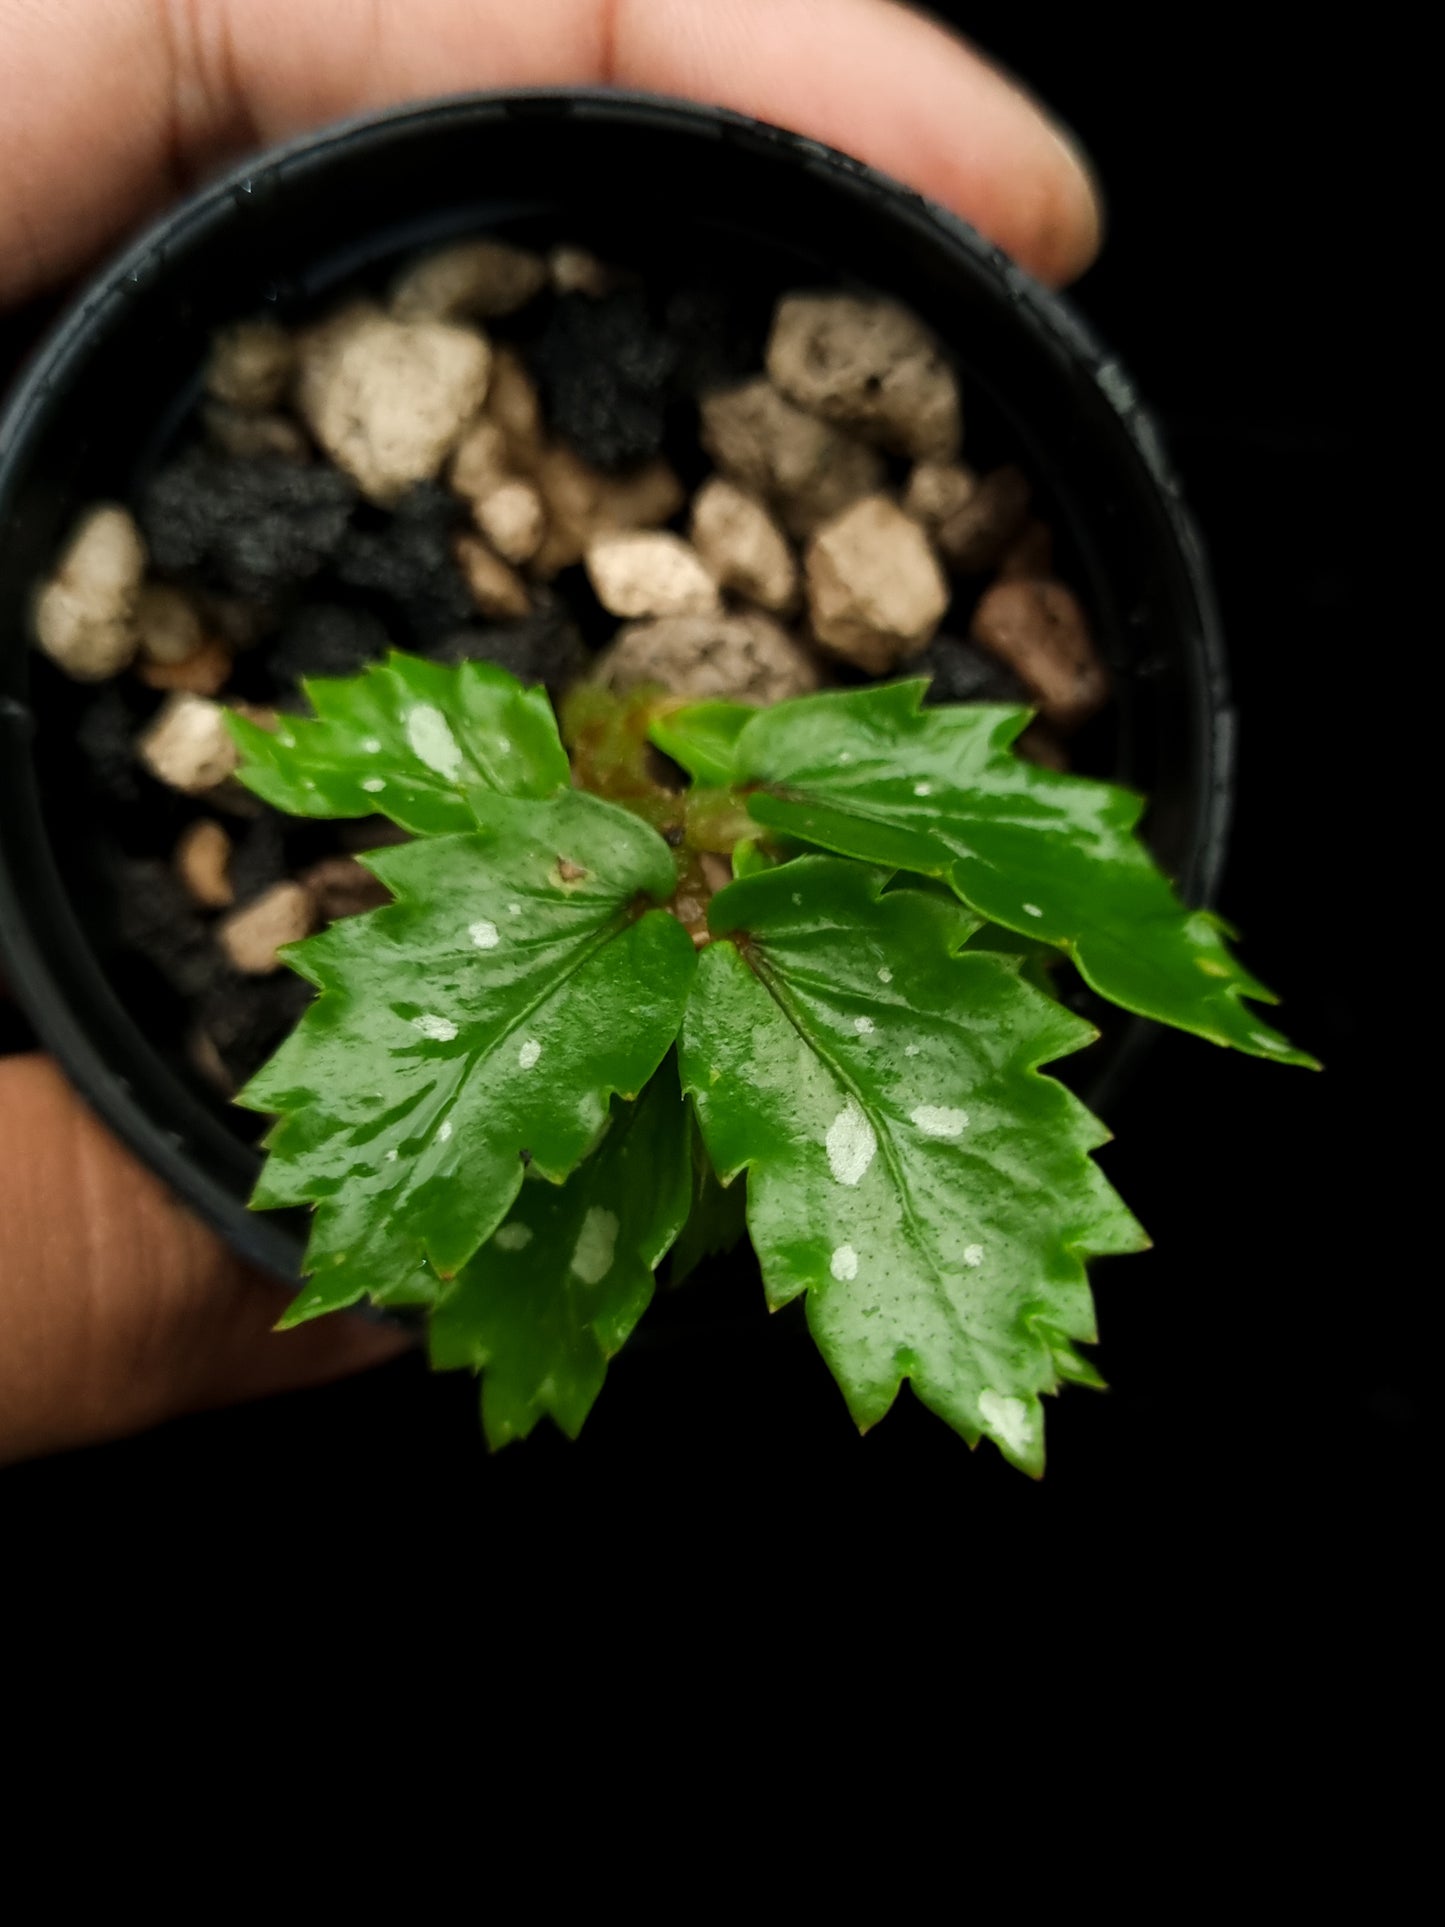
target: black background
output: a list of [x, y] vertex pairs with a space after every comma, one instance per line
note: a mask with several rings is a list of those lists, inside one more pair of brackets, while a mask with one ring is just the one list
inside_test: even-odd
[[1036, 1487], [986, 1449], [974, 1455], [904, 1394], [886, 1423], [860, 1441], [817, 1357], [769, 1328], [722, 1357], [699, 1345], [620, 1362], [579, 1447], [548, 1430], [490, 1460], [480, 1444], [472, 1388], [406, 1361], [353, 1384], [178, 1423], [147, 1437], [10, 1471], [0, 1479], [5, 1549], [32, 1567], [66, 1547], [109, 1560], [121, 1588], [208, 1569], [294, 1604], [307, 1577], [405, 1580], [416, 1587], [417, 1620], [399, 1636], [502, 1614], [521, 1637], [533, 1600], [652, 1596], [634, 1641], [659, 1622], [694, 1621], [721, 1598], [746, 1600], [755, 1626], [790, 1645], [884, 1597], [922, 1608], [921, 1641], [1002, 1623], [1029, 1599], [1054, 1602], [1057, 1640], [1029, 1661], [1055, 1714], [1050, 1668], [1076, 1669], [1075, 1602], [1108, 1592], [1125, 1621], [1213, 1652], [1230, 1629], [1284, 1628], [1302, 1589], [1312, 1616], [1350, 1579], [1391, 1592], [1413, 1562], [1427, 1433], [1428, 1281], [1410, 1250], [1416, 1211], [1375, 1041], [1381, 1001], [1414, 997], [1416, 965], [1366, 906], [1384, 831], [1361, 822], [1376, 765], [1359, 710], [1409, 678], [1377, 624], [1377, 582], [1393, 539], [1374, 485], [1386, 422], [1374, 369], [1387, 344], [1358, 254], [1384, 246], [1391, 168], [1381, 72], [1365, 48], [1301, 41], [1286, 25], [1159, 9], [1033, 10], [984, 6], [957, 10], [978, 39], [1057, 107], [1095, 158], [1111, 211], [1108, 249], [1075, 296], [1159, 413], [1216, 566], [1242, 728], [1241, 788], [1222, 908], [1246, 933], [1245, 960], [1285, 995], [1284, 1028], [1328, 1064], [1319, 1078], [1163, 1036], [1118, 1111], [1106, 1168], [1153, 1233], [1155, 1251], [1097, 1272], [1107, 1396], [1071, 1391], [1049, 1408], [1050, 1470]]

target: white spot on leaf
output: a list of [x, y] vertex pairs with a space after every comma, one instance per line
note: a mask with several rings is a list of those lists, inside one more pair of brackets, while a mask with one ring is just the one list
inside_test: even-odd
[[379, 738], [369, 737], [362, 740], [361, 747], [364, 753], [375, 754], [381, 752], [382, 744]]
[[932, 794], [932, 787], [931, 783], [925, 782], [921, 782], [913, 786], [913, 794], [917, 797], [923, 798]]
[[437, 1141], [443, 1143], [449, 1141], [453, 1133], [453, 1126], [451, 1120], [444, 1120], [439, 1127], [437, 1133]]
[[424, 1013], [412, 1020], [412, 1025], [424, 1036], [434, 1041], [445, 1042], [453, 1040], [457, 1034], [457, 1026], [452, 1020], [440, 1015], [429, 1013]]
[[443, 713], [431, 704], [418, 704], [408, 712], [406, 723], [407, 741], [418, 759], [431, 769], [449, 780], [454, 780], [461, 772], [463, 756]]
[[480, 919], [469, 926], [468, 933], [473, 944], [480, 950], [488, 950], [496, 947], [499, 941], [499, 935], [496, 924], [486, 919]]
[[372, 777], [361, 780], [360, 787], [364, 792], [375, 794], [380, 793], [386, 789], [385, 779], [378, 777]]
[[384, 1161], [389, 1163], [397, 1161], [399, 1153], [397, 1148], [394, 1147], [386, 1151]]
[[571, 1269], [585, 1284], [596, 1285], [607, 1275], [613, 1264], [616, 1240], [620, 1226], [618, 1216], [603, 1208], [594, 1206], [589, 1208], [584, 1218], [571, 1263]]
[[911, 1120], [926, 1137], [954, 1139], [960, 1136], [969, 1123], [968, 1113], [961, 1109], [927, 1105], [921, 1105], [911, 1112]]
[[533, 1233], [530, 1227], [518, 1221], [503, 1224], [494, 1235], [494, 1243], [501, 1250], [510, 1252], [521, 1251], [532, 1241]]
[[830, 1262], [830, 1272], [836, 1280], [845, 1281], [856, 1278], [858, 1270], [858, 1255], [854, 1247], [846, 1243], [834, 1249]]
[[1253, 1042], [1262, 1047], [1274, 1051], [1281, 1051], [1289, 1047], [1281, 1040], [1264, 1032], [1252, 1032], [1250, 1035]]
[[530, 1070], [539, 1060], [541, 1053], [541, 1043], [534, 1039], [528, 1039], [522, 1043], [518, 1053], [518, 1065], [524, 1070]]
[[1028, 1405], [1021, 1399], [986, 1390], [979, 1395], [979, 1413], [987, 1429], [1007, 1448], [1016, 1453], [1022, 1453], [1032, 1440], [1032, 1419]]
[[905, 1056], [911, 1058], [918, 1056], [921, 1052], [922, 1047], [916, 1043], [909, 1043], [905, 1048]]
[[1022, 906], [1023, 911], [1031, 917], [1040, 918], [1044, 915], [1042, 908], [1032, 903], [1024, 903]]
[[891, 983], [893, 979], [893, 974], [890, 968], [883, 966], [878, 969], [877, 973], [877, 977], [880, 982], [886, 985]]
[[521, 903], [513, 901], [507, 905], [508, 914], [513, 915], [521, 914]]
[[867, 1035], [873, 1033], [875, 1026], [873, 1020], [866, 1016], [860, 1016], [854, 1019], [854, 1029], [860, 1035]]
[[827, 1130], [825, 1146], [831, 1171], [836, 1182], [849, 1187], [857, 1185], [873, 1160], [877, 1147], [876, 1135], [869, 1121], [854, 1098], [850, 1096]]
[[982, 1245], [974, 1243], [965, 1247], [962, 1254], [963, 1262], [971, 1268], [976, 1268], [982, 1263], [984, 1256], [984, 1249]]

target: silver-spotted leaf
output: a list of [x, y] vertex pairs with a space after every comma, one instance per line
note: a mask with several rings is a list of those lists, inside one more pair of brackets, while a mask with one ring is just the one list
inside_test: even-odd
[[381, 1302], [425, 1300], [492, 1235], [513, 1203], [527, 1167], [560, 1183], [597, 1142], [613, 1095], [636, 1096], [675, 1038], [696, 964], [692, 944], [674, 917], [646, 906], [666, 898], [675, 882], [675, 861], [656, 833], [623, 810], [572, 790], [543, 802], [493, 797], [486, 828], [374, 852], [364, 860], [398, 900], [290, 948], [287, 960], [320, 989], [296, 1030], [241, 1094], [240, 1103], [279, 1117], [267, 1139], [268, 1159], [252, 1201], [260, 1207], [308, 1203], [316, 1207], [306, 1265], [312, 1276], [287, 1317], [293, 1323], [371, 1294]]
[[747, 1169], [749, 1227], [772, 1305], [806, 1292], [809, 1325], [861, 1427], [886, 1413], [903, 1379], [972, 1444], [986, 1434], [1015, 1465], [1040, 1473], [1044, 1447], [1039, 1395], [1088, 1372], [1073, 1347], [1096, 1338], [1085, 1258], [1142, 1248], [1145, 1236], [1089, 1155], [1109, 1134], [1065, 1088], [1038, 1068], [1091, 1040], [1090, 1027], [1023, 981], [1012, 959], [964, 948], [975, 921], [940, 893], [884, 886], [885, 874], [833, 858], [809, 857], [732, 884], [713, 899], [712, 930], [685, 1021], [681, 1067], [717, 1171], [725, 1180]]
[[237, 715], [227, 720], [244, 757], [239, 780], [278, 809], [297, 816], [343, 818], [382, 814], [417, 835], [467, 831], [486, 816], [492, 795], [543, 798], [569, 785], [569, 766], [545, 691], [525, 687], [503, 669], [477, 661], [450, 668], [398, 653], [352, 678], [309, 680], [302, 685], [315, 717], [280, 716], [274, 731]]
[[541, 1181], [524, 1182], [505, 1221], [461, 1273], [430, 1319], [430, 1352], [435, 1367], [483, 1370], [482, 1414], [485, 1433], [494, 1448], [529, 1433], [545, 1413], [570, 1437], [576, 1437], [602, 1388], [608, 1363], [630, 1335], [652, 1297], [655, 1268], [674, 1241], [689, 1211], [689, 1129], [673, 1060], [670, 1056], [638, 1100], [616, 1105], [604, 1140], [560, 1187]]
[[1181, 903], [1135, 833], [1143, 799], [1116, 786], [1045, 769], [1014, 756], [1010, 747], [1029, 718], [1026, 710], [983, 705], [920, 707], [926, 684], [919, 681], [800, 698], [758, 713], [739, 731], [733, 751], [733, 779], [751, 786], [747, 807], [758, 822], [793, 839], [871, 863], [942, 879], [982, 918], [1066, 952], [1093, 989], [1125, 1008], [1256, 1056], [1308, 1066], [1314, 1063], [1251, 1010], [1243, 999], [1277, 1000], [1231, 956], [1219, 918]]

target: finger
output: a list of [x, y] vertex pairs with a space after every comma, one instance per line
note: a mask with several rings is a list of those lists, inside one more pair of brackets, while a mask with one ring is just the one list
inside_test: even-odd
[[1099, 244], [1098, 206], [1085, 168], [1037, 107], [954, 36], [887, 0], [526, 0], [376, 0], [366, 9], [342, 0], [70, 0], [0, 0], [0, 301], [18, 299], [76, 269], [123, 228], [223, 158], [331, 118], [404, 99], [472, 88], [615, 83], [717, 102], [788, 126], [855, 153], [952, 206], [1036, 273], [1060, 281], [1085, 267]]
[[0, 1061], [0, 1462], [136, 1431], [179, 1413], [327, 1381], [394, 1356], [410, 1342], [402, 1334], [352, 1318], [327, 1320], [279, 1335], [270, 1328], [288, 1300], [284, 1287], [243, 1265], [108, 1134], [45, 1057], [27, 1056]]

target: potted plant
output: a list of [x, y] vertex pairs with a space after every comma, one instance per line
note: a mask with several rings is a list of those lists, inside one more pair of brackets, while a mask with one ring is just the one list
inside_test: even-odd
[[[44, 1035], [111, 1121], [240, 1245], [280, 1271], [306, 1271], [293, 1320], [367, 1299], [426, 1315], [436, 1362], [482, 1367], [488, 1435], [516, 1437], [546, 1412], [575, 1432], [668, 1256], [674, 1276], [749, 1230], [773, 1304], [806, 1294], [812, 1328], [860, 1424], [882, 1415], [903, 1378], [966, 1437], [1042, 1469], [1041, 1391], [1094, 1381], [1086, 1257], [1137, 1248], [1143, 1234], [1088, 1156], [1107, 1133], [1043, 1067], [1093, 1034], [1058, 998], [1063, 958], [1096, 999], [1255, 1054], [1307, 1063], [1242, 1000], [1267, 995], [1233, 960], [1216, 919], [1179, 899], [1137, 835], [1138, 795], [1014, 753], [1032, 712], [1018, 699], [937, 706], [906, 673], [961, 592], [978, 642], [1066, 729], [1113, 698], [1081, 757], [1149, 792], [1157, 856], [1196, 902], [1216, 876], [1228, 769], [1212, 611], [1192, 536], [1127, 383], [1068, 313], [955, 223], [875, 176], [768, 128], [666, 103], [565, 96], [447, 103], [315, 137], [199, 197], [109, 275], [63, 326], [13, 406], [0, 490], [14, 532], [0, 572], [7, 636], [0, 882], [11, 973]], [[301, 823], [387, 819], [408, 841], [347, 856], [373, 893], [311, 938], [315, 895], [289, 877], [227, 934], [232, 962], [286, 963], [319, 993], [241, 1102], [275, 1120], [258, 1186], [254, 1151], [118, 996], [124, 918], [82, 882], [96, 844], [94, 795], [66, 800], [54, 763], [81, 713], [21, 644], [29, 629], [82, 680], [140, 646], [158, 711], [132, 732], [140, 762], [175, 793], [220, 798], [253, 836], [243, 791]], [[563, 716], [531, 681], [539, 581], [585, 567], [592, 614], [731, 623], [766, 591], [709, 524], [695, 473], [689, 535], [637, 536], [682, 511], [637, 475], [670, 418], [645, 367], [728, 351], [648, 284], [682, 256], [768, 291], [764, 410], [793, 411], [811, 440], [809, 500], [758, 459], [748, 374], [708, 366], [693, 388], [744, 399], [701, 431], [724, 485], [802, 548], [807, 632], [835, 686], [770, 702], [707, 699], [617, 666], [618, 640], [585, 673], [552, 673]], [[541, 245], [583, 235], [597, 250], [550, 263], [552, 323], [529, 347], [555, 423], [575, 419], [635, 508], [578, 533], [568, 520], [577, 451], [539, 445], [522, 461], [486, 336], [500, 296], [460, 288], [476, 249], [537, 291]], [[352, 648], [354, 675], [293, 675], [295, 701], [257, 703], [227, 677], [287, 617], [276, 593], [329, 568], [352, 589], [395, 598], [403, 543], [422, 646], [387, 655], [351, 640], [268, 642], [305, 666]], [[446, 562], [491, 623], [533, 623], [521, 658], [432, 639]], [[1047, 559], [1002, 560], [1026, 534], [1008, 474], [1030, 480], [1100, 637], [1096, 658]], [[462, 411], [440, 429], [409, 389], [403, 428], [370, 372], [399, 358]], [[266, 381], [267, 343], [315, 447], [284, 447], [285, 420], [235, 386]], [[206, 382], [219, 458], [175, 455]], [[477, 527], [435, 543], [443, 464]], [[137, 567], [123, 508], [82, 513], [93, 502], [139, 503], [159, 581]], [[960, 373], [988, 489], [957, 468]], [[247, 1204], [311, 1212], [303, 1267], [296, 1221], [255, 1215]], [[966, 590], [933, 586], [949, 541]], [[635, 264], [644, 293], [613, 285], [605, 261]], [[954, 470], [975, 510], [930, 496]], [[1041, 669], [1039, 623], [1069, 632]], [[474, 183], [506, 179], [527, 192], [488, 200]], [[219, 338], [258, 308], [279, 319]], [[596, 342], [632, 328], [611, 364]], [[656, 667], [657, 632], [629, 646]], [[188, 863], [208, 862], [188, 817]], [[1115, 1076], [1139, 1030], [1115, 1038]]]

